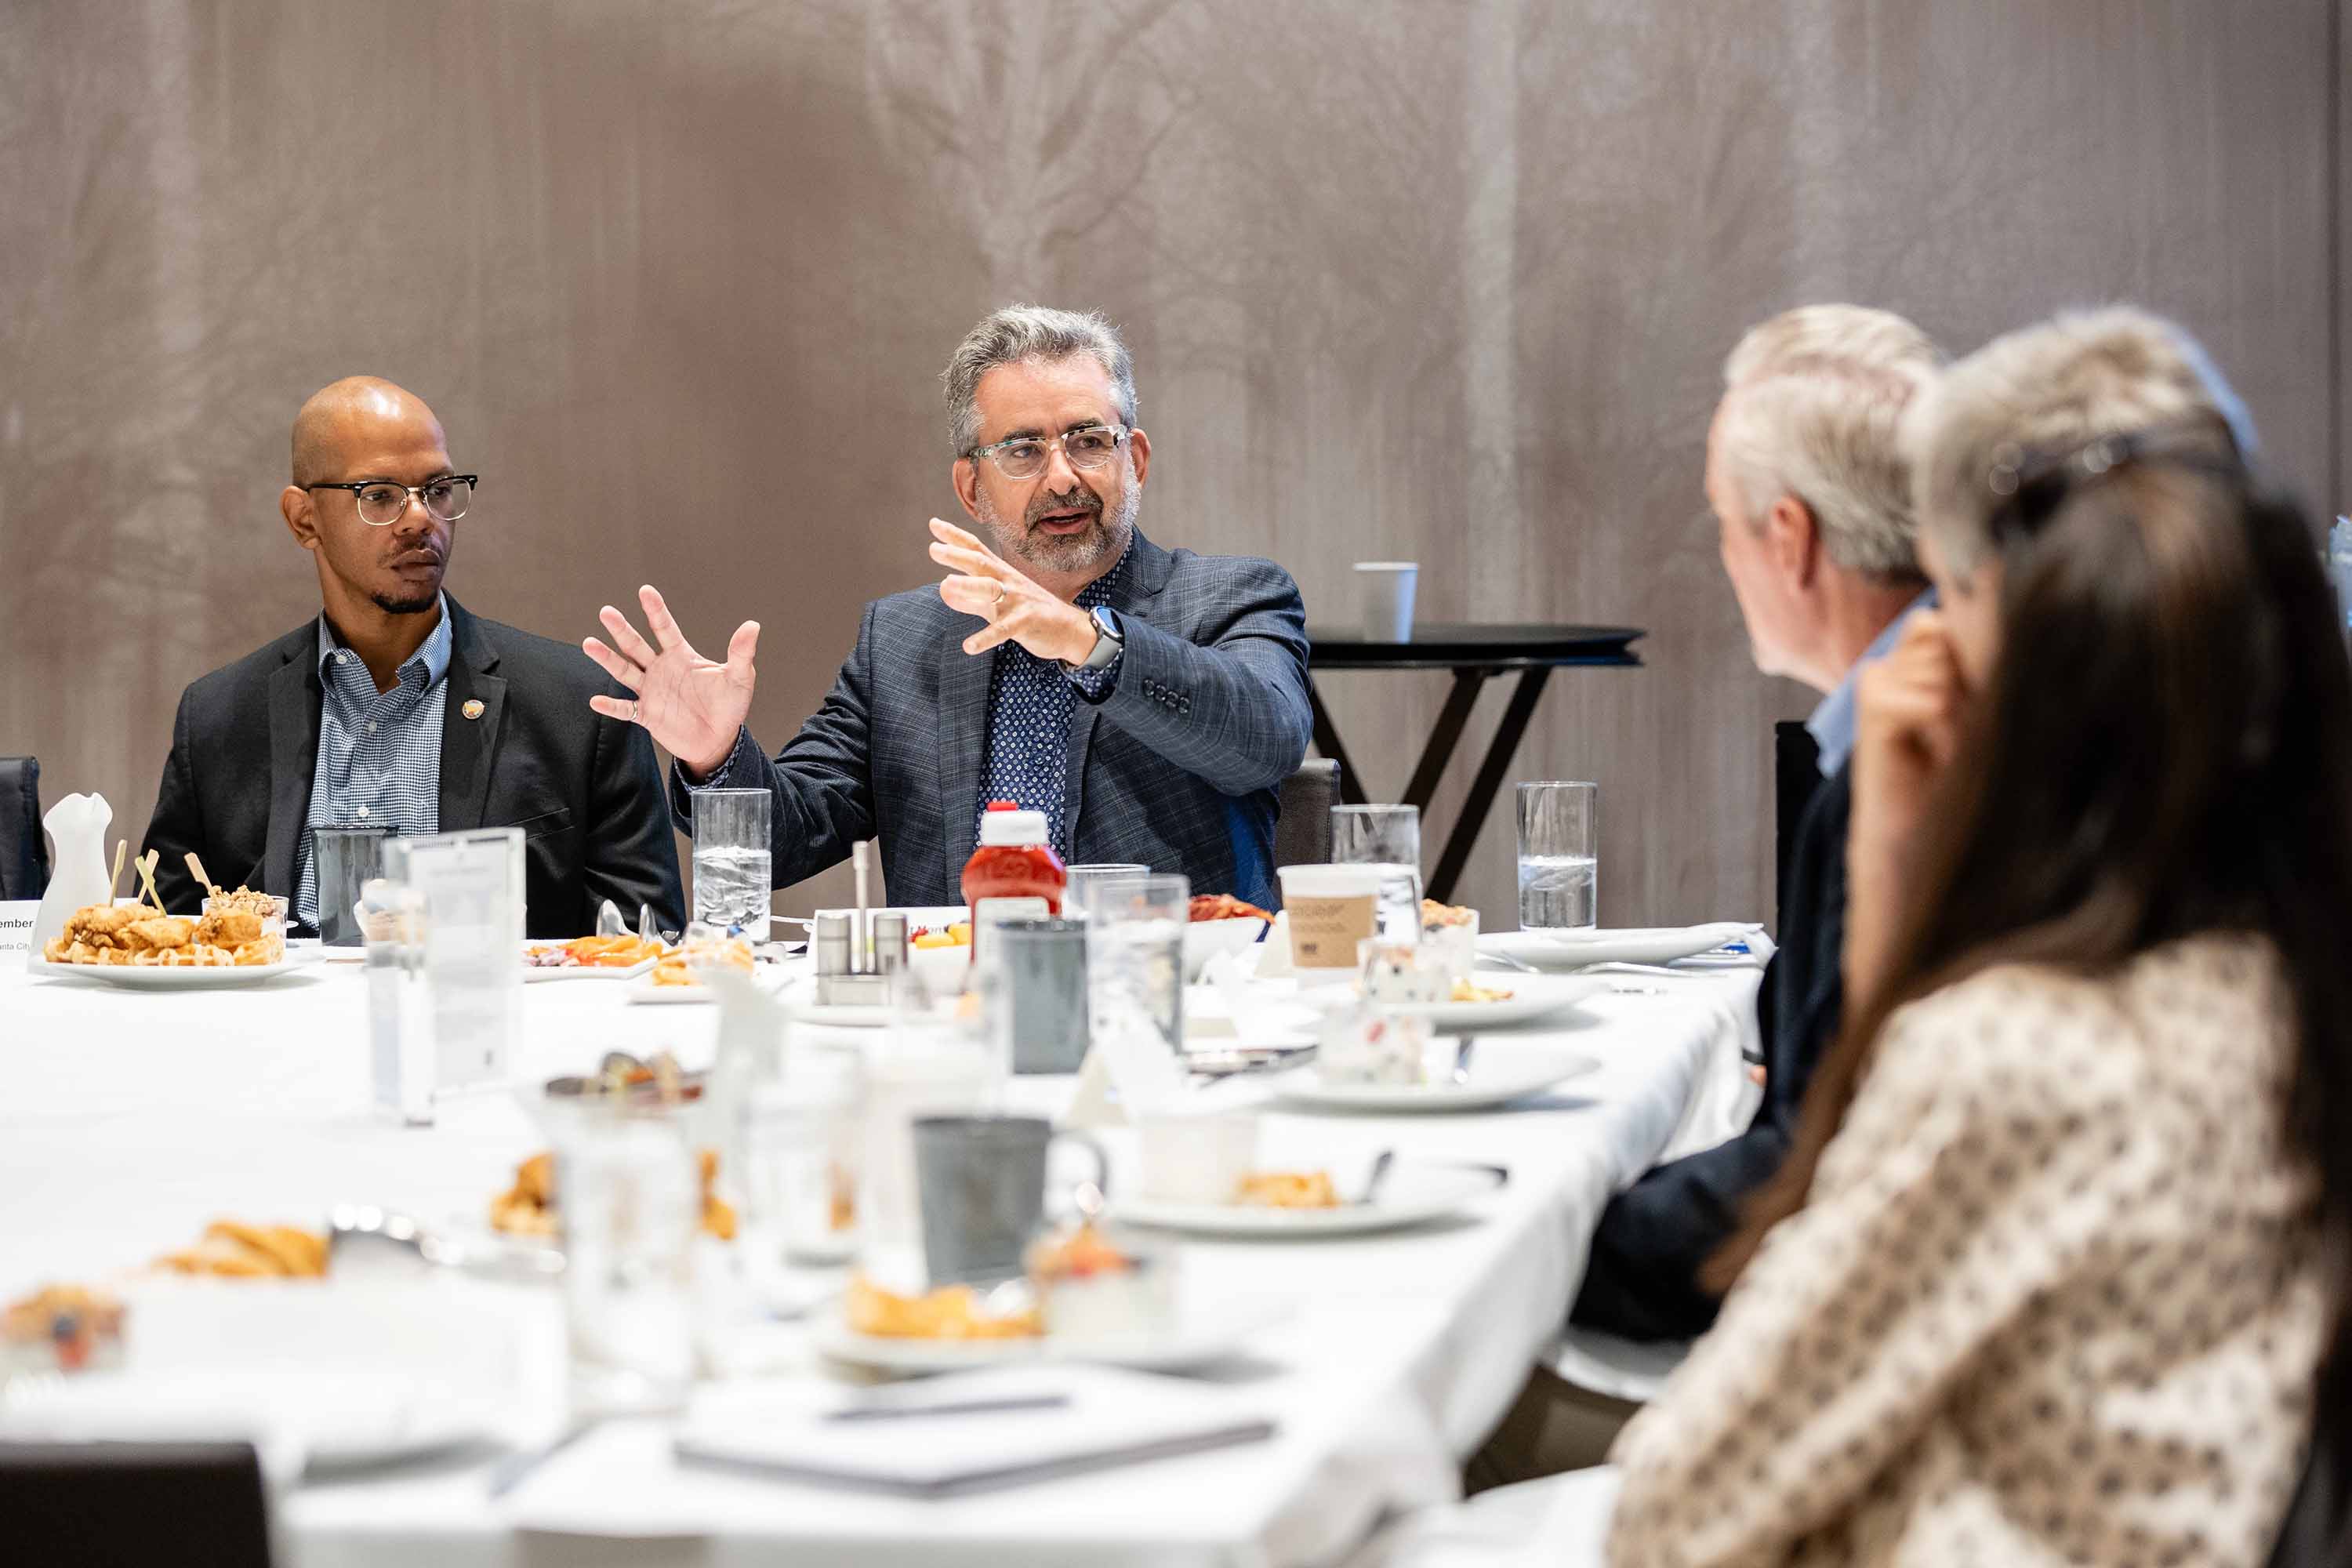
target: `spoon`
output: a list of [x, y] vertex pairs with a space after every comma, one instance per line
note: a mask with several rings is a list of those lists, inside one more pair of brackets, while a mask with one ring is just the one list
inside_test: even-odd
[[329, 1217], [330, 1273], [338, 1276], [349, 1272], [356, 1259], [361, 1267], [449, 1268], [499, 1278], [544, 1279], [562, 1273], [563, 1256], [552, 1247], [471, 1251], [425, 1230], [413, 1215], [372, 1205], [339, 1205]]
[[1449, 1078], [1452, 1087], [1458, 1089], [1467, 1087], [1470, 1076], [1469, 1068], [1475, 1043], [1475, 1036], [1465, 1035], [1458, 1040], [1454, 1065]]
[[1393, 1165], [1396, 1156], [1395, 1149], [1383, 1149], [1373, 1160], [1361, 1194], [1354, 1201], [1358, 1206], [1369, 1205], [1374, 1203]]

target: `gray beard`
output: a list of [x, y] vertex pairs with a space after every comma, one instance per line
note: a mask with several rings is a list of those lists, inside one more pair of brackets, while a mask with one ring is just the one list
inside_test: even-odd
[[1006, 525], [983, 499], [980, 512], [1002, 557], [1056, 574], [1072, 575], [1106, 568], [1116, 563], [1131, 541], [1140, 498], [1139, 489], [1129, 487], [1115, 512], [1098, 513], [1086, 531], [1075, 536], [1058, 537], [1033, 534], [1024, 524]]

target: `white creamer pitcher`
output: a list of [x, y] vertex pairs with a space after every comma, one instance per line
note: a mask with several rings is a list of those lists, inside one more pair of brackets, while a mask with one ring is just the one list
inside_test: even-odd
[[28, 961], [38, 961], [48, 941], [61, 934], [70, 915], [85, 906], [106, 902], [110, 896], [104, 843], [111, 820], [111, 807], [101, 795], [69, 794], [56, 803], [44, 816], [44, 824], [54, 843], [53, 871], [35, 920]]

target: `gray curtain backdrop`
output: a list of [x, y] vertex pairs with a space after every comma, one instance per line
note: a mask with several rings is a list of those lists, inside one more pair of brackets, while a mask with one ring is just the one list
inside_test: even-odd
[[[2277, 470], [2330, 512], [2350, 507], [2344, 311], [2352, 201], [2344, 93], [2352, 0], [1819, 0], [1771, 5], [1706, 0], [812, 0], [13, 1], [0, 7], [0, 751], [39, 754], [49, 792], [102, 790], [132, 838], [143, 828], [183, 685], [316, 612], [315, 577], [275, 513], [292, 412], [317, 385], [353, 371], [390, 375], [429, 400], [483, 490], [458, 534], [449, 584], [475, 610], [568, 639], [652, 580], [709, 652], [747, 616], [764, 621], [755, 731], [777, 746], [823, 695], [869, 597], [930, 579], [923, 520], [954, 512], [936, 374], [957, 336], [991, 306], [1023, 298], [1105, 309], [1129, 329], [1157, 460], [1141, 521], [1161, 542], [1282, 560], [1320, 620], [1350, 619], [1353, 560], [1417, 558], [1425, 618], [1623, 622], [1647, 627], [1646, 668], [1556, 677], [1514, 773], [1601, 781], [1603, 921], [1629, 925], [1770, 913], [1769, 724], [1809, 710], [1810, 693], [1756, 676], [1700, 498], [1700, 449], [1723, 353], [1751, 321], [1794, 302], [1850, 298], [1907, 312], [1956, 351], [2062, 305], [2129, 298], [2189, 322], [2250, 399]], [[1434, 675], [1333, 677], [1325, 688], [1376, 796], [1399, 791], [1446, 688]], [[1508, 807], [1489, 821], [1464, 891], [1499, 913], [1513, 899]], [[1465, 743], [1482, 748], [1504, 700], [1491, 691]], [[838, 877], [782, 896], [786, 910], [835, 895]], [[1470, 769], [1463, 758], [1435, 812], [1449, 822]]]

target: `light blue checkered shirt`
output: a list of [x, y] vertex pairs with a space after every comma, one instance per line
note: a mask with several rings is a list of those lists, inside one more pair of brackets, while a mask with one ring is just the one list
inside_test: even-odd
[[1906, 623], [1918, 611], [1936, 607], [1938, 599], [1932, 587], [1915, 599], [1888, 624], [1805, 722], [1817, 745], [1819, 771], [1824, 779], [1832, 775], [1848, 761], [1856, 742], [1858, 684], [1862, 669], [1889, 654], [1900, 639]]
[[438, 622], [416, 652], [399, 667], [392, 689], [379, 694], [362, 658], [342, 646], [323, 614], [319, 620], [318, 668], [323, 690], [319, 747], [304, 833], [299, 844], [294, 917], [314, 927], [318, 924], [317, 875], [310, 830], [322, 826], [382, 826], [396, 836], [437, 832], [439, 765], [452, 643], [448, 607], [445, 595], [438, 601]]

